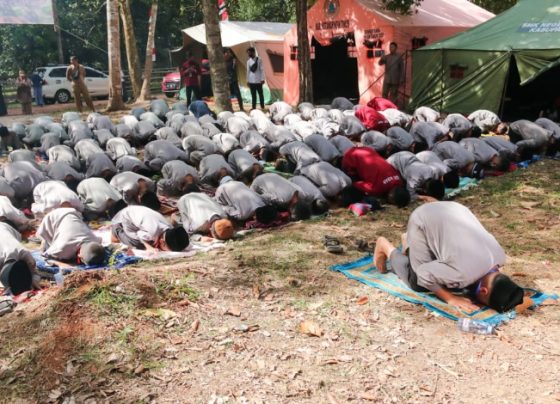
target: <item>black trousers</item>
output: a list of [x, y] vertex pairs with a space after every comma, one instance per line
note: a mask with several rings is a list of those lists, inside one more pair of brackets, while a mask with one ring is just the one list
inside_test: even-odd
[[261, 83], [249, 83], [250, 91], [251, 91], [252, 103], [252, 109], [255, 109], [257, 100], [256, 99], [258, 93], [260, 102], [261, 109], [264, 109], [264, 101], [263, 84]]
[[[200, 90], [199, 86], [187, 86], [186, 89], [187, 102], [187, 106], [189, 106], [193, 100], [200, 100]], [[193, 95], [194, 95], [194, 99], [193, 99]]]
[[234, 81], [236, 82], [230, 82], [230, 94], [236, 97], [237, 98], [240, 110], [243, 111], [243, 102], [238, 82]]

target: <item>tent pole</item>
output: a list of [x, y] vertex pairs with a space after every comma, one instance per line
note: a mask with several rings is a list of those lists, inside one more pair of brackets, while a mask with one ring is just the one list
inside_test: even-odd
[[509, 87], [509, 79], [511, 67], [513, 62], [514, 62], [513, 56], [514, 55], [510, 53], [508, 68], [502, 92], [501, 102], [500, 104], [499, 115], [500, 119], [502, 119], [505, 105], [505, 99], [508, 87]]

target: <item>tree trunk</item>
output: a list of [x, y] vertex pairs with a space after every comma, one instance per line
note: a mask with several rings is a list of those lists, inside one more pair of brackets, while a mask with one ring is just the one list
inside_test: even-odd
[[217, 0], [202, 0], [204, 21], [206, 32], [207, 45], [213, 91], [215, 104], [215, 108], [217, 113], [227, 110], [232, 112], [232, 106], [230, 98], [230, 89], [225, 60], [224, 58], [219, 21], [218, 6]]
[[299, 102], [313, 102], [313, 81], [311, 64], [309, 39], [308, 34], [307, 11], [307, 0], [296, 0], [296, 15], [297, 25], [298, 47], [299, 88]]
[[108, 53], [109, 63], [110, 88], [108, 105], [106, 111], [116, 111], [124, 109], [124, 105], [122, 95], [121, 66], [120, 43], [120, 28], [118, 8], [118, 0], [107, 0], [106, 4], [107, 12]]
[[132, 16], [130, 5], [130, 0], [119, 0], [120, 8], [120, 15], [122, 20], [126, 51], [127, 55], [128, 66], [133, 95], [133, 98], [136, 99], [140, 97], [142, 86], [141, 74], [140, 69], [140, 64]]
[[64, 57], [62, 41], [62, 34], [60, 28], [57, 8], [56, 5], [55, 0], [52, 0], [53, 19], [54, 23], [54, 31], [56, 32], [57, 36], [57, 40], [58, 58], [59, 64], [64, 64]]
[[146, 50], [146, 55], [143, 78], [143, 83], [140, 96], [137, 101], [148, 101], [151, 97], [151, 91], [150, 89], [152, 72], [153, 68], [152, 52], [154, 48], [155, 38], [155, 31], [156, 25], [158, 4], [157, 0], [153, 0], [152, 3], [149, 21], [149, 27], [147, 43]]

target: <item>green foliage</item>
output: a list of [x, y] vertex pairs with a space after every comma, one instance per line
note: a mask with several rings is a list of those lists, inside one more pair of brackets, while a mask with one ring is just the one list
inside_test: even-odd
[[518, 0], [470, 0], [475, 4], [492, 12], [493, 13], [498, 14], [510, 8], [516, 4]]
[[412, 14], [415, 7], [421, 6], [421, 2], [424, 0], [382, 0], [383, 3], [386, 9], [392, 11], [405, 15]]
[[272, 1], [252, 0], [229, 0], [227, 3], [229, 15], [232, 20], [245, 21], [257, 21], [280, 22], [295, 22], [295, 0], [276, 0]]

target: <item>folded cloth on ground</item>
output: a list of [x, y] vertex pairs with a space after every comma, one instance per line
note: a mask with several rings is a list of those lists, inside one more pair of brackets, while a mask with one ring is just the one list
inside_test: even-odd
[[267, 229], [281, 226], [286, 224], [290, 222], [290, 212], [280, 212], [275, 220], [268, 224], [261, 223], [256, 220], [247, 221], [245, 224], [244, 229], [248, 230], [249, 229]]
[[[134, 264], [140, 262], [143, 258], [136, 256], [130, 256], [120, 250], [114, 250], [106, 247], [106, 259], [103, 265], [95, 266], [77, 265], [71, 268], [63, 268], [63, 274], [67, 274], [77, 270], [105, 269], [116, 268], [122, 268], [125, 266]], [[49, 278], [58, 273], [60, 269], [58, 265], [50, 260], [44, 258], [39, 251], [32, 251], [32, 255], [36, 262], [37, 270], [41, 276]]]
[[[416, 292], [407, 287], [395, 274], [391, 272], [384, 274], [379, 273], [373, 263], [373, 258], [370, 254], [358, 260], [342, 264], [331, 266], [329, 269], [333, 271], [340, 272], [349, 278], [384, 291], [394, 296], [415, 304], [420, 304], [429, 310], [437, 314], [455, 321], [461, 318], [470, 318], [483, 321], [493, 325], [497, 325], [515, 318], [516, 314], [515, 310], [505, 313], [499, 313], [487, 307], [484, 307], [471, 313], [465, 312], [440, 300], [432, 294]], [[531, 290], [529, 296], [534, 302], [534, 307], [541, 305], [545, 300], [549, 299], [558, 300], [558, 295], [545, 293]], [[390, 261], [387, 266], [390, 268]]]
[[294, 174], [276, 170], [275, 165], [271, 163], [265, 163], [264, 166], [264, 172], [267, 173], [274, 173], [279, 175], [287, 179], [291, 178], [295, 175]]
[[456, 188], [446, 188], [445, 193], [445, 199], [450, 199], [471, 188], [478, 186], [479, 181], [473, 178], [465, 177], [460, 178], [459, 186]]
[[371, 211], [372, 206], [368, 204], [364, 203], [356, 203], [352, 204], [348, 207], [350, 211], [354, 213], [355, 215], [359, 217], [365, 215]]

